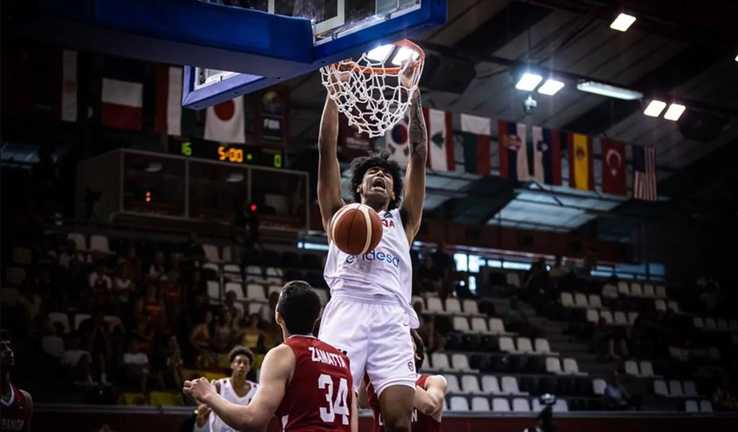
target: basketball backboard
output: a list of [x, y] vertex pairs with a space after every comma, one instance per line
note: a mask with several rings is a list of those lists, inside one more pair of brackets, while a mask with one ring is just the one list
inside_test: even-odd
[[[249, 65], [238, 69], [224, 70], [201, 65], [185, 66], [183, 98], [182, 105], [189, 108], [200, 109], [227, 100], [242, 94], [253, 92], [291, 78], [314, 71], [322, 66], [359, 54], [382, 44], [411, 36], [414, 32], [445, 23], [447, 15], [446, 0], [256, 0], [248, 1], [200, 0], [203, 2], [256, 18], [265, 29], [287, 29], [289, 25], [294, 25], [295, 32], [276, 33], [268, 30], [262, 34], [262, 40], [254, 41], [254, 45], [267, 43], [274, 47], [274, 53], [259, 53]], [[302, 32], [301, 23], [308, 23], [309, 35]], [[306, 44], [304, 38], [309, 38], [310, 43]]]

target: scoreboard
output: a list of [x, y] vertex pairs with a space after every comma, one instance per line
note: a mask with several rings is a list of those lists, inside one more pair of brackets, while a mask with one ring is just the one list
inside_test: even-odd
[[262, 147], [233, 144], [214, 143], [207, 141], [186, 141], [170, 143], [170, 153], [188, 157], [193, 157], [237, 164], [264, 166], [275, 168], [284, 168], [284, 157], [283, 150], [278, 148]]

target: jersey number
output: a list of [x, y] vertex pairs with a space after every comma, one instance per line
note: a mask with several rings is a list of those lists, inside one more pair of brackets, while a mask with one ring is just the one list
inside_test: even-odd
[[334, 423], [336, 415], [341, 415], [343, 425], [348, 425], [350, 412], [347, 402], [348, 388], [348, 381], [344, 378], [340, 378], [334, 400], [334, 382], [332, 377], [327, 374], [320, 374], [318, 381], [318, 389], [326, 389], [326, 395], [327, 407], [324, 406], [319, 408], [321, 420], [327, 423]]

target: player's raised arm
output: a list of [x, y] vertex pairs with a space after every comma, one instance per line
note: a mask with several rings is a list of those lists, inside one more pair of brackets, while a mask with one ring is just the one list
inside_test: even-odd
[[404, 195], [402, 201], [402, 210], [404, 214], [405, 229], [408, 240], [411, 244], [420, 227], [425, 196], [425, 187], [426, 163], [428, 150], [427, 145], [427, 132], [424, 117], [422, 111], [422, 106], [419, 88], [414, 92], [412, 103], [408, 109], [410, 118], [409, 129], [409, 136], [411, 152], [405, 176], [405, 182]]
[[215, 391], [215, 387], [204, 378], [184, 382], [184, 392], [209, 407], [225, 423], [236, 430], [245, 431], [263, 431], [268, 425], [284, 397], [286, 389], [294, 371], [295, 363], [295, 357], [290, 347], [282, 345], [269, 351], [265, 357], [261, 367], [260, 384], [255, 395], [250, 404], [245, 406], [232, 403], [224, 399]]
[[343, 204], [341, 193], [340, 167], [337, 157], [337, 147], [339, 123], [338, 118], [338, 112], [336, 104], [327, 96], [322, 116], [318, 140], [319, 152], [317, 191], [319, 205], [324, 229], [328, 232], [328, 226], [333, 215]]

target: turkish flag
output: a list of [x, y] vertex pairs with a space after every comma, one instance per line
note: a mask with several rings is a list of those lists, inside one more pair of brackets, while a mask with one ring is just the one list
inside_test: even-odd
[[602, 139], [602, 168], [603, 192], [613, 194], [622, 195], [626, 195], [626, 179], [625, 172], [626, 168], [625, 151], [625, 144], [608, 139]]
[[239, 97], [223, 102], [207, 108], [204, 139], [223, 143], [245, 143], [245, 123], [243, 97]]

